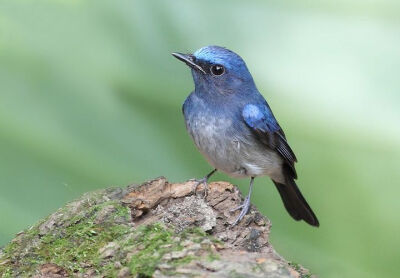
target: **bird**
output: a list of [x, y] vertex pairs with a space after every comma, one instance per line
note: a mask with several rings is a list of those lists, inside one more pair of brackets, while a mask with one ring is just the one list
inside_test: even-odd
[[209, 179], [215, 172], [220, 171], [234, 178], [250, 178], [249, 191], [242, 204], [232, 211], [241, 210], [232, 226], [237, 225], [248, 212], [251, 205], [250, 201], [255, 177], [267, 176], [271, 178], [277, 189], [287, 211], [292, 218], [297, 221], [303, 220], [311, 226], [319, 227], [319, 221], [300, 191], [296, 183], [297, 175], [295, 168], [297, 158], [289, 145], [284, 132], [280, 126], [266, 100], [258, 90], [251, 74], [242, 58], [234, 52], [224, 47], [212, 45], [200, 48], [192, 54], [188, 54], [177, 52], [171, 54], [190, 67], [194, 83], [194, 91], [189, 94], [182, 107], [186, 128], [198, 149], [214, 169], [202, 179], [197, 180], [194, 191], [200, 184], [204, 184], [206, 193]]

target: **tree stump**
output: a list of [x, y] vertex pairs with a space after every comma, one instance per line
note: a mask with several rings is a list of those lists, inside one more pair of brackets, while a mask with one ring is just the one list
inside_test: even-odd
[[[239, 212], [230, 211], [242, 203], [242, 196], [236, 186], [226, 182], [211, 182], [206, 198], [203, 194], [193, 194], [194, 180], [183, 183], [170, 183], [162, 177], [137, 185], [131, 185], [126, 188], [110, 188], [84, 194], [81, 198], [69, 203], [32, 227], [20, 233], [6, 246], [0, 252], [0, 277], [201, 277], [310, 277], [309, 271], [298, 265], [289, 263], [277, 254], [269, 242], [271, 223], [252, 206], [249, 212], [237, 226], [231, 227]], [[202, 184], [198, 190], [204, 189]]]

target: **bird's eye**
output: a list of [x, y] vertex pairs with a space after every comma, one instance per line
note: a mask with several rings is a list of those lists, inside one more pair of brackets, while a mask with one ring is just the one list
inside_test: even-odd
[[225, 73], [225, 68], [221, 65], [212, 65], [210, 69], [210, 70], [212, 74], [217, 76], [221, 75]]

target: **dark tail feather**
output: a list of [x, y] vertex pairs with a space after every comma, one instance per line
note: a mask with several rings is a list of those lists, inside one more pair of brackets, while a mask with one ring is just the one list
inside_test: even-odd
[[288, 212], [296, 221], [303, 220], [309, 224], [317, 227], [319, 226], [319, 222], [317, 218], [312, 210], [302, 195], [295, 182], [293, 179], [289, 179], [288, 183], [284, 184], [278, 183], [274, 181], [275, 185], [279, 192], [285, 207]]

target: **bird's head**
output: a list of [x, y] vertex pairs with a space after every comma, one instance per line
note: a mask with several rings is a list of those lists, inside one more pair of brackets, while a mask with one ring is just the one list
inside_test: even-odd
[[232, 51], [222, 47], [216, 46], [207, 46], [198, 50], [192, 54], [172, 53], [173, 56], [187, 64], [192, 69], [192, 73], [196, 89], [222, 93], [223, 94], [236, 92], [240, 88], [248, 86], [255, 86], [251, 75], [245, 63], [241, 57]]

